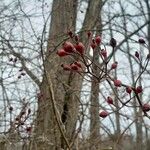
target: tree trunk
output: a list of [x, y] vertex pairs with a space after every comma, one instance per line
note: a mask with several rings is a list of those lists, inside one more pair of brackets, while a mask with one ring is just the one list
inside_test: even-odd
[[[64, 36], [67, 32], [69, 30], [75, 31], [76, 20], [77, 0], [57, 0], [53, 1], [51, 21], [49, 35], [49, 39], [48, 44], [47, 51], [52, 51], [49, 56], [45, 57], [44, 66], [45, 72], [43, 76], [43, 80], [40, 89], [41, 95], [38, 102], [37, 121], [36, 119], [35, 136], [36, 142], [32, 143], [31, 147], [35, 147], [39, 150], [50, 150], [48, 149], [55, 150], [61, 148], [66, 149], [67, 142], [73, 146], [72, 141], [75, 132], [78, 113], [78, 98], [80, 98], [80, 92], [82, 84], [82, 79], [79, 75], [72, 73], [64, 72], [60, 66], [63, 62], [67, 64], [72, 63], [72, 60], [68, 58], [58, 58], [53, 50], [67, 37]], [[101, 1], [95, 1], [90, 2], [86, 14], [82, 28], [82, 31], [88, 29], [93, 29], [95, 23], [98, 19], [98, 14], [100, 6]], [[85, 42], [83, 34], [85, 32], [80, 32], [81, 39]], [[48, 78], [52, 82], [51, 87], [49, 84]], [[51, 94], [54, 93], [54, 96]]]
[[[64, 144], [64, 136], [65, 136], [68, 141], [70, 141], [73, 134], [75, 130], [78, 112], [78, 102], [76, 96], [79, 96], [79, 91], [81, 87], [80, 77], [72, 73], [65, 73], [60, 66], [63, 63], [69, 63], [72, 61], [69, 59], [60, 59], [56, 54], [56, 52], [53, 52], [45, 58], [44, 65], [45, 70], [42, 83], [40, 89], [42, 96], [39, 100], [38, 107], [37, 117], [37, 121], [35, 129], [35, 133], [37, 141], [37, 148], [40, 150], [44, 149], [45, 150], [54, 150], [67, 147], [65, 142]], [[53, 50], [64, 40], [66, 33], [70, 30], [75, 31], [76, 20], [77, 0], [57, 0], [53, 1], [51, 21], [49, 34], [48, 45], [47, 50]], [[51, 94], [49, 87], [49, 82], [47, 78], [51, 80], [52, 84], [51, 84], [54, 95], [54, 99], [52, 101]], [[60, 134], [60, 127], [64, 134], [63, 137], [61, 132]]]
[[[90, 141], [89, 139], [90, 143], [90, 148], [91, 150], [95, 147], [97, 149], [98, 149], [98, 145], [100, 138], [100, 125], [99, 114], [98, 116], [99, 112], [99, 83], [95, 77], [92, 77], [91, 93], [90, 102], [91, 102], [90, 109]], [[99, 59], [98, 49], [96, 50], [95, 48], [93, 56], [94, 58], [93, 57], [94, 62], [92, 66], [93, 71], [93, 75], [94, 74], [98, 76], [99, 72], [99, 70], [95, 64], [99, 64], [97, 63]]]
[[[99, 149], [100, 147], [100, 127], [99, 110], [99, 93], [100, 87], [99, 89], [100, 84], [98, 80], [93, 76], [92, 75], [91, 82], [91, 88], [90, 107], [90, 141], [90, 149]], [[99, 48], [95, 48], [97, 49], [93, 50], [93, 59], [92, 68], [93, 74], [97, 76], [98, 77], [100, 73], [99, 68], [96, 66], [100, 64], [99, 59]], [[97, 35], [101, 35], [102, 28], [101, 17], [100, 15], [99, 19], [100, 18], [97, 24]]]

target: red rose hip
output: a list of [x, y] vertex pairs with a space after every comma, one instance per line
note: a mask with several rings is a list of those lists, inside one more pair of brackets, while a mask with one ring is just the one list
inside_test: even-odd
[[98, 35], [95, 39], [96, 44], [99, 45], [100, 45], [101, 41], [101, 37], [99, 36]]
[[113, 104], [113, 100], [109, 95], [107, 98], [107, 103], [109, 104]]
[[142, 86], [138, 86], [135, 90], [135, 93], [138, 94], [142, 93], [142, 90], [143, 92]]
[[85, 53], [84, 52], [85, 48], [85, 46], [80, 42], [78, 43], [74, 46], [76, 50], [77, 51], [81, 54]]
[[111, 69], [116, 69], [118, 64], [118, 62], [114, 62], [111, 66]]
[[145, 44], [145, 40], [143, 38], [139, 38], [138, 42], [141, 44]]
[[150, 104], [146, 104], [148, 103], [144, 104], [142, 107], [142, 110], [146, 112], [150, 110]]
[[63, 57], [69, 54], [63, 49], [59, 49], [57, 52], [57, 55], [61, 57]]
[[63, 44], [63, 48], [65, 51], [70, 53], [74, 51], [74, 47], [72, 43], [67, 41]]
[[101, 111], [99, 114], [100, 117], [103, 118], [107, 117], [109, 114], [107, 111]]
[[127, 88], [126, 86], [126, 92], [129, 94], [131, 94], [132, 90], [132, 88], [128, 86]]
[[114, 85], [117, 87], [121, 87], [121, 83], [122, 85], [121, 81], [116, 79], [115, 81], [114, 79]]
[[79, 69], [77, 65], [73, 63], [73, 64], [70, 65], [71, 69], [75, 71], [77, 71]]

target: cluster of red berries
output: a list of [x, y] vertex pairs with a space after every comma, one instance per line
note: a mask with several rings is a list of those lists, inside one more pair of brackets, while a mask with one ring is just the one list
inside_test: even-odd
[[[62, 44], [62, 48], [61, 48], [57, 51], [57, 55], [61, 57], [63, 57], [69, 55], [77, 54], [80, 56], [78, 57], [84, 58], [84, 55], [86, 51], [86, 49], [85, 45], [81, 42], [80, 43], [79, 38], [76, 34], [75, 36], [70, 30], [68, 33], [68, 34], [73, 42], [67, 41]], [[89, 39], [90, 47], [94, 50], [98, 47], [100, 51], [99, 55], [101, 56], [102, 60], [108, 63], [109, 61], [107, 60], [108, 56], [106, 49], [101, 49], [100, 46], [102, 42], [101, 36], [97, 36], [94, 38], [91, 37], [92, 33], [90, 32], [87, 33]], [[88, 66], [87, 64], [84, 64], [84, 60], [81, 64], [81, 61], [77, 60], [70, 64], [62, 64], [61, 67], [66, 71], [74, 71], [78, 72], [79, 71], [83, 71], [83, 67], [81, 66], [85, 65], [85, 67], [89, 67]], [[118, 79], [112, 79], [113, 82], [115, 87], [118, 88], [122, 86], [126, 87], [126, 91], [129, 95], [133, 90], [134, 94], [139, 94], [143, 92], [143, 90], [141, 86], [139, 86], [135, 88], [122, 84], [122, 81]], [[110, 46], [114, 49], [117, 45], [117, 43], [115, 39], [113, 37], [110, 41]], [[104, 118], [108, 116], [109, 114], [108, 112], [103, 110], [99, 114], [100, 117]], [[145, 112], [150, 110], [150, 105], [148, 104], [143, 104], [142, 109]], [[116, 69], [118, 65], [118, 63], [117, 61], [113, 63], [112, 62], [110, 70]], [[107, 103], [113, 105], [113, 100], [109, 95], [107, 98]], [[145, 44], [145, 40], [141, 38], [140, 38], [138, 42], [141, 44]], [[140, 60], [140, 56], [138, 52], [136, 51], [134, 56]], [[74, 43], [76, 44], [71, 44]], [[108, 61], [105, 61], [106, 60]]]
[[62, 64], [61, 67], [66, 71], [72, 71], [70, 70], [74, 71], [78, 71], [82, 70], [82, 66], [81, 62], [77, 61], [75, 61], [75, 62], [68, 65], [69, 64]]
[[72, 53], [78, 53], [82, 55], [83, 55], [83, 54], [85, 50], [85, 46], [80, 42], [78, 42], [74, 45], [70, 42], [66, 41], [65, 43], [64, 41], [62, 48], [57, 51], [57, 54], [61, 57], [68, 55]]
[[[147, 104], [143, 104], [142, 109], [145, 113], [146, 112], [150, 111], [150, 105], [146, 103]], [[104, 110], [100, 112], [99, 115], [101, 118], [104, 118], [108, 116], [110, 114], [106, 111]], [[106, 101], [110, 104], [113, 104], [113, 102], [111, 98], [110, 98]]]
[[90, 45], [93, 50], [98, 46], [101, 44], [101, 37], [100, 36], [96, 36], [94, 40], [93, 38], [92, 41]]
[[[57, 54], [61, 57], [68, 55], [72, 53], [77, 53], [81, 55], [83, 55], [85, 51], [85, 47], [83, 43], [79, 41], [79, 37], [76, 35], [72, 35], [74, 34], [70, 31], [69, 30], [68, 34], [73, 41], [74, 39], [74, 43], [76, 44], [72, 44], [71, 42], [67, 41], [63, 43], [62, 48], [57, 51]], [[96, 36], [96, 37], [92, 39], [91, 44], [90, 43], [91, 48], [95, 49], [95, 48], [101, 44], [101, 38], [100, 36]], [[90, 38], [92, 34], [93, 33], [89, 32], [87, 33], [88, 37], [89, 38]]]
[[[73, 42], [67, 41], [63, 43], [61, 48], [57, 51], [57, 55], [61, 57], [63, 57], [69, 55], [77, 54], [83, 58], [85, 53], [86, 48], [85, 47], [83, 43], [79, 41], [79, 37], [76, 35], [72, 35], [74, 34], [70, 31], [69, 30], [68, 34], [70, 37], [72, 41]], [[81, 64], [85, 65], [79, 61], [76, 61], [70, 64], [64, 64], [60, 65], [62, 66], [64, 70], [69, 71], [74, 70], [72, 71], [77, 71], [82, 70], [82, 66]], [[93, 50], [97, 47], [99, 47], [101, 45], [102, 41], [101, 36], [99, 36], [99, 35], [94, 38], [91, 39], [92, 35], [91, 37], [92, 33], [90, 32], [87, 33], [88, 36], [90, 45]], [[100, 53], [100, 55], [104, 61], [107, 57], [107, 53], [106, 49], [101, 49], [99, 55]], [[110, 41], [110, 45], [114, 47], [116, 46], [116, 40], [114, 39]], [[116, 69], [118, 64], [118, 62], [114, 62], [111, 67], [111, 69]], [[76, 44], [71, 44], [74, 43]]]

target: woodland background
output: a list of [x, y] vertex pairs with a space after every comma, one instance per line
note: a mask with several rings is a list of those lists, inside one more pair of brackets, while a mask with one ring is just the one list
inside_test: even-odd
[[[125, 84], [129, 85], [133, 85], [138, 77], [137, 84], [143, 87], [143, 91], [140, 95], [140, 99], [142, 103], [148, 103], [150, 100], [150, 68], [148, 64], [141, 76], [139, 75], [143, 69], [141, 64], [145, 60], [148, 50], [150, 50], [150, 0], [53, 0], [1, 0], [0, 7], [0, 106], [0, 150], [18, 150], [59, 150], [63, 149], [80, 150], [102, 150], [106, 149], [121, 150], [150, 150], [150, 140], [149, 136], [150, 122], [149, 117], [143, 116], [143, 112], [136, 98], [133, 94], [130, 102], [122, 108], [120, 101], [125, 102], [131, 97], [125, 92], [124, 86], [117, 89], [111, 84], [104, 80], [97, 83], [94, 77], [84, 74], [84, 76], [63, 70], [61, 66], [64, 63], [72, 63], [72, 59], [68, 57], [61, 58], [56, 54], [62, 43], [69, 39], [68, 32], [71, 31], [79, 36], [81, 42], [86, 45], [88, 38], [87, 33], [92, 31], [93, 37], [99, 34], [102, 38], [102, 42], [110, 54], [111, 48], [109, 42], [112, 37], [116, 39], [117, 45], [115, 48], [115, 53], [111, 58], [110, 64], [117, 61], [118, 65], [117, 69], [109, 73], [119, 79]], [[101, 63], [97, 57], [97, 53], [92, 53], [92, 49], [87, 49], [86, 54], [96, 63], [100, 65]], [[110, 114], [104, 119], [99, 117], [100, 110], [107, 110]], [[110, 105], [105, 101], [109, 95], [114, 99], [114, 105]], [[139, 44], [137, 40], [142, 37], [148, 45]], [[95, 75], [99, 74], [96, 67], [93, 64], [92, 68]], [[136, 50], [140, 54], [141, 62], [135, 56]]]

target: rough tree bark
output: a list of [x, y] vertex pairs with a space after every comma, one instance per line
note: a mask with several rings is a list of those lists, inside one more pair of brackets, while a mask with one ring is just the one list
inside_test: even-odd
[[[100, 139], [101, 141], [100, 134], [100, 127], [99, 112], [99, 93], [100, 87], [99, 89], [100, 84], [94, 76], [91, 79], [91, 88], [90, 105], [90, 140], [89, 138], [90, 144], [90, 149], [92, 150], [94, 148], [99, 149], [100, 147]], [[98, 77], [100, 73], [99, 70], [100, 69], [96, 66], [100, 63], [99, 60], [99, 49], [96, 48], [93, 52], [93, 62], [92, 66], [93, 74], [97, 76]], [[97, 30], [96, 34], [99, 35], [101, 35], [102, 29], [101, 15], [99, 11], [99, 18], [96, 29]], [[101, 6], [100, 7], [101, 9]]]
[[[40, 89], [40, 91], [43, 96], [39, 99], [37, 117], [37, 122], [35, 130], [36, 137], [42, 137], [41, 143], [37, 141], [37, 145], [39, 150], [44, 149], [52, 149], [50, 150], [64, 148], [65, 144], [62, 135], [59, 130], [58, 126], [58, 122], [56, 120], [56, 116], [58, 119], [60, 124], [67, 139], [70, 141], [73, 134], [75, 130], [77, 117], [78, 113], [78, 102], [76, 98], [75, 100], [75, 95], [79, 95], [79, 91], [81, 86], [81, 82], [76, 82], [80, 80], [78, 75], [76, 75], [73, 73], [69, 73], [67, 74], [63, 72], [61, 67], [60, 67], [62, 63], [69, 63], [72, 61], [68, 59], [60, 59], [56, 54], [56, 50], [49, 55], [45, 58], [44, 65], [45, 72], [43, 76], [43, 80]], [[75, 31], [76, 22], [77, 0], [57, 0], [53, 1], [51, 21], [49, 33], [48, 45], [47, 50], [53, 50], [64, 40], [65, 36], [69, 29]], [[47, 80], [47, 77], [51, 79], [54, 93], [54, 97], [57, 114], [54, 113], [54, 108], [52, 100], [50, 96], [49, 87], [50, 86]]]
[[[94, 148], [98, 149], [100, 141], [100, 122], [98, 114], [99, 114], [99, 92], [100, 88], [99, 87], [99, 83], [95, 77], [92, 77], [91, 80], [92, 84], [91, 85], [91, 92], [90, 103], [91, 101], [90, 106], [90, 141], [89, 139], [90, 143], [90, 149], [92, 150]], [[94, 73], [97, 77], [99, 74], [99, 70], [96, 64], [100, 63], [99, 62], [99, 56], [98, 52], [99, 53], [98, 49], [95, 49], [93, 55], [93, 60], [94, 62], [92, 66], [93, 71], [93, 75]]]
[[[54, 51], [48, 56], [46, 57], [44, 62], [45, 72], [43, 76], [43, 80], [40, 87], [40, 91], [42, 95], [39, 100], [38, 105], [37, 117], [35, 131], [35, 136], [36, 142], [33, 142], [31, 146], [36, 148], [40, 150], [44, 149], [45, 150], [50, 150], [48, 149], [54, 150], [62, 148], [66, 150], [66, 140], [63, 140], [66, 138], [69, 144], [70, 144], [75, 131], [77, 118], [78, 114], [78, 98], [75, 98], [80, 96], [80, 92], [82, 83], [82, 78], [74, 73], [65, 73], [60, 66], [63, 63], [70, 63], [73, 61], [70, 59], [59, 59]], [[66, 37], [64, 36], [67, 32], [69, 30], [75, 31], [76, 22], [77, 6], [78, 3], [77, 0], [69, 1], [71, 0], [56, 0], [53, 1], [51, 21], [49, 34], [49, 38], [47, 50], [54, 50]], [[94, 1], [90, 1], [87, 10], [84, 22], [82, 27], [82, 31], [91, 29], [95, 26], [95, 22], [97, 21], [99, 9], [99, 1], [95, 0]], [[47, 78], [50, 78], [53, 87], [51, 87], [54, 93], [55, 108], [56, 113], [54, 113], [54, 108], [49, 85]], [[63, 130], [64, 135], [62, 136], [59, 128]], [[80, 36], [84, 39], [81, 31]], [[60, 126], [58, 127], [58, 121]], [[84, 42], [87, 40], [83, 40]]]

